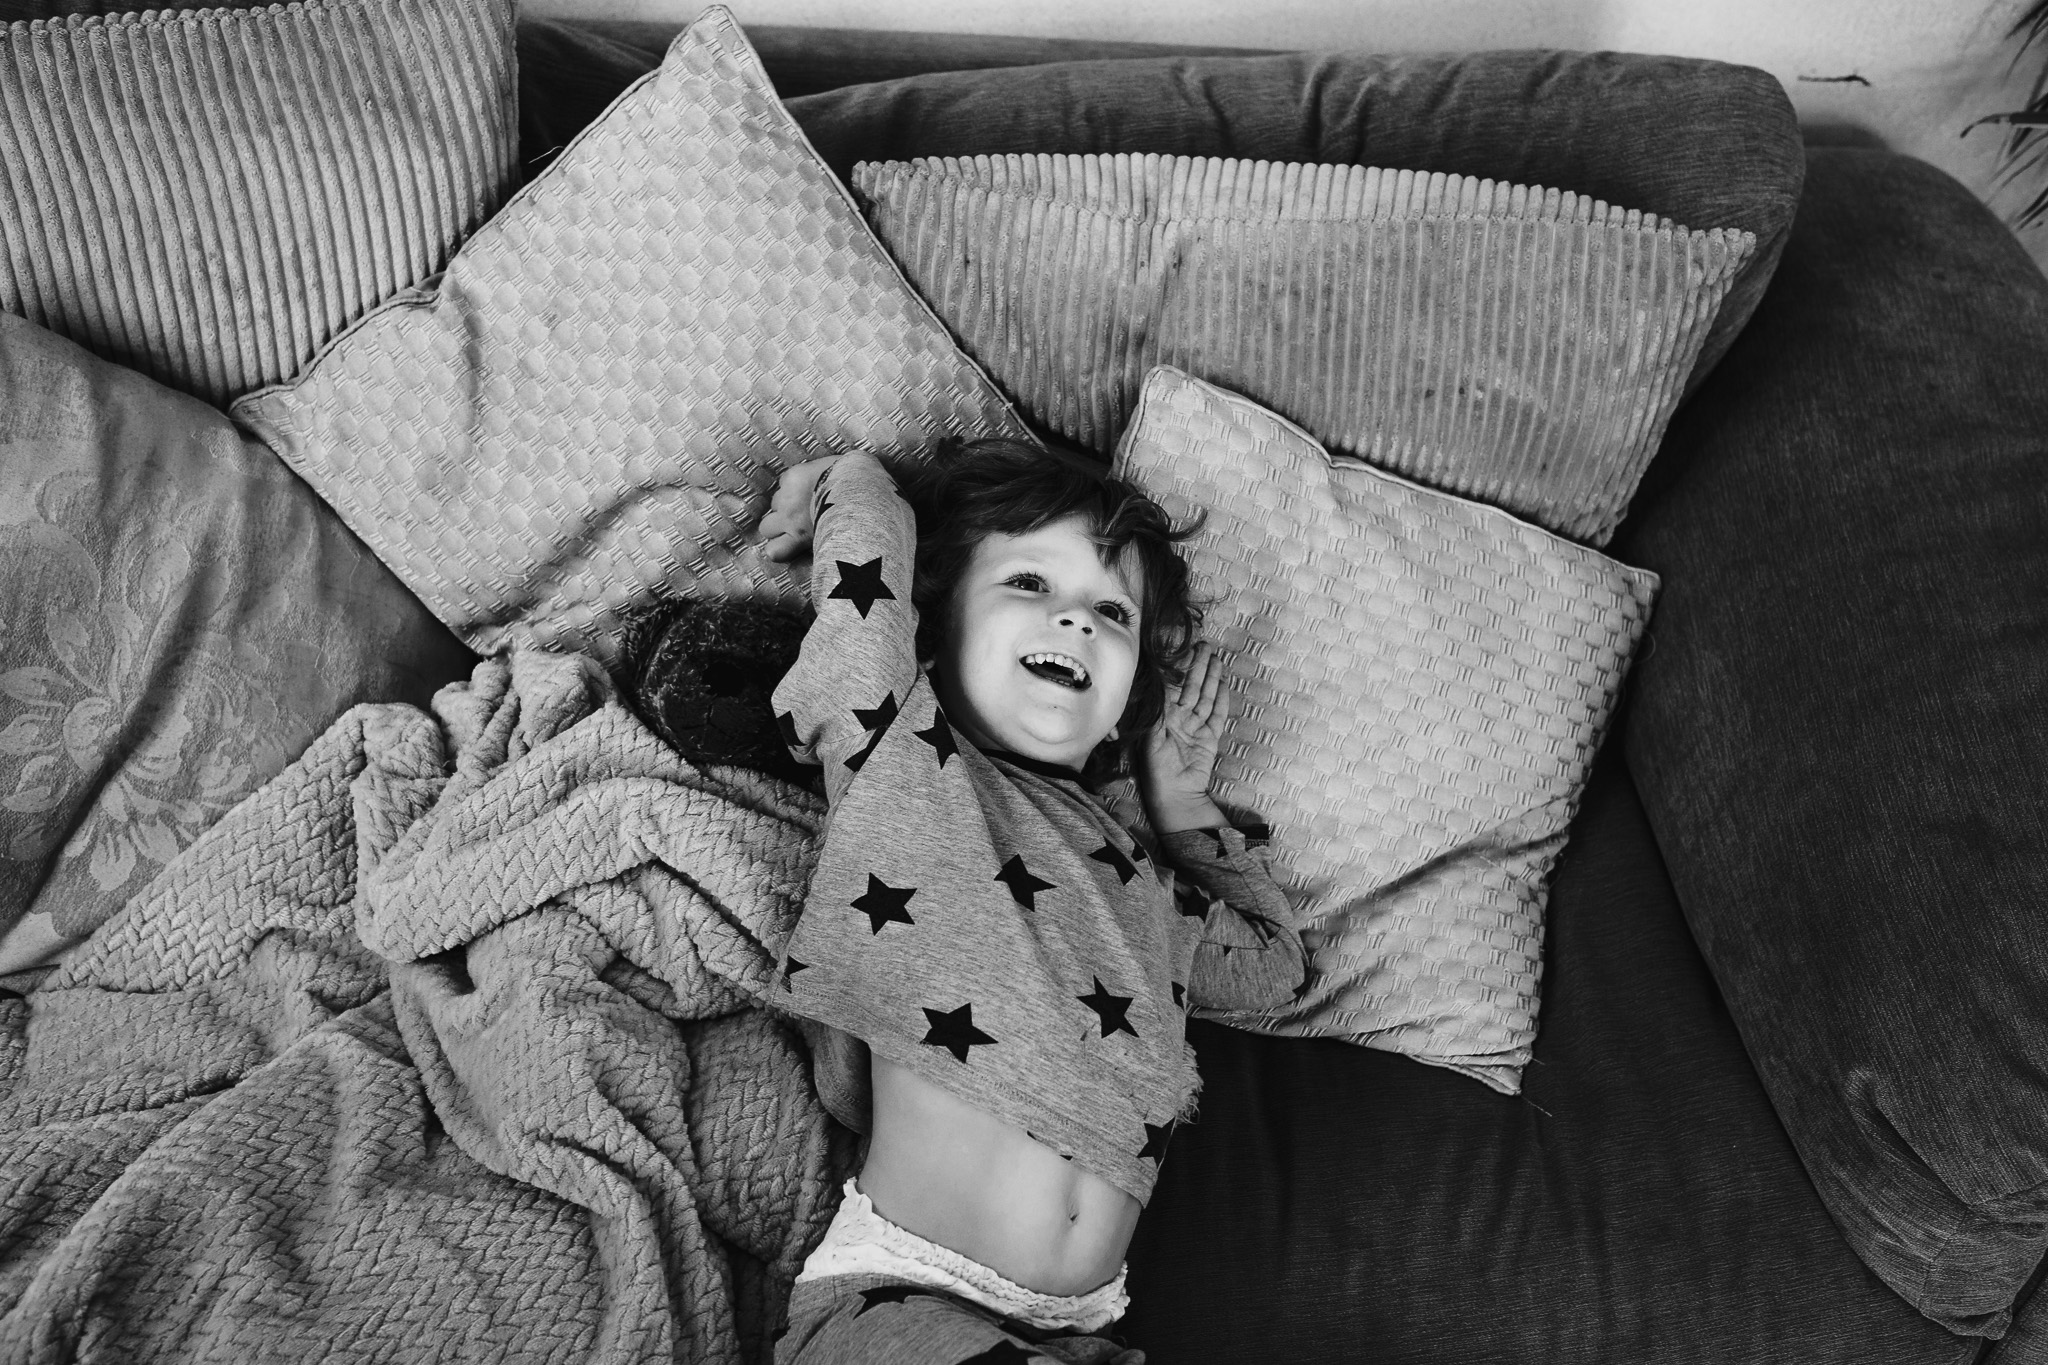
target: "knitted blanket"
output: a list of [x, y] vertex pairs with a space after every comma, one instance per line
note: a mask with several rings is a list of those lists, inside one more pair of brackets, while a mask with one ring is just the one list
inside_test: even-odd
[[534, 653], [487, 661], [424, 712], [408, 706], [360, 706], [190, 848], [32, 996], [0, 1001], [0, 1360], [765, 1361], [795, 1271], [828, 1222], [852, 1158], [851, 1141], [819, 1108], [794, 1031], [759, 1005], [809, 875], [822, 806], [807, 794], [736, 769], [694, 769], [647, 732], [588, 659]]

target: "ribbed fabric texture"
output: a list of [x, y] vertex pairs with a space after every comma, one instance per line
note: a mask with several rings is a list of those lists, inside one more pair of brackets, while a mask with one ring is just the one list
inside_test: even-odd
[[295, 373], [321, 345], [385, 297], [434, 273], [507, 192], [516, 165], [516, 76], [510, 0], [307, 0], [288, 6], [16, 22], [0, 29], [0, 307], [215, 404]]
[[1756, 243], [1748, 231], [1697, 231], [1576, 194], [1460, 176], [1360, 167], [1163, 156], [1038, 154], [860, 164], [854, 176], [873, 223], [915, 284], [975, 356], [1038, 422], [1104, 454], [1115, 447], [1148, 369], [1164, 363], [1247, 395], [1296, 421], [1332, 449], [1516, 512], [1560, 533], [1597, 544], [1610, 536], [1663, 430], [1722, 298]]

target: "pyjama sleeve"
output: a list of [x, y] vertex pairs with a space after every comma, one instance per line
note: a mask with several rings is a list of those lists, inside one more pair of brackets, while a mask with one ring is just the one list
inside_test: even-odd
[[836, 807], [843, 792], [893, 721], [919, 675], [915, 643], [918, 618], [910, 597], [916, 545], [915, 516], [888, 471], [870, 455], [856, 451], [842, 457], [820, 478], [814, 496], [813, 562], [809, 587], [816, 618], [805, 636], [798, 660], [774, 691], [773, 703], [784, 740], [797, 760], [823, 766], [828, 804]]
[[1208, 903], [1187, 986], [1192, 1007], [1224, 1011], [1268, 1009], [1291, 1001], [1306, 979], [1306, 957], [1293, 907], [1270, 873], [1270, 852], [1263, 832], [1221, 827], [1179, 831], [1160, 837], [1161, 856], [1175, 872], [1175, 896]]

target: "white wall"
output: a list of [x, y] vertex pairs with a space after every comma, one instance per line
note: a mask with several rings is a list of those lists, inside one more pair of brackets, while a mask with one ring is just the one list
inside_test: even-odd
[[[1975, 116], [2022, 106], [2030, 80], [2011, 66], [2017, 49], [2005, 36], [2028, 0], [1285, 0], [1259, 5], [1229, 0], [1008, 0], [973, 5], [932, 0], [725, 0], [742, 23], [986, 33], [1255, 47], [1356, 47], [1388, 52], [1536, 46], [1664, 52], [1716, 58], [1761, 66], [1784, 83], [1812, 136], [1869, 138], [1947, 169], [2003, 213], [2026, 197], [2026, 187], [1996, 185], [1995, 158], [2002, 134], [1992, 127], [1959, 136]], [[695, 0], [526, 0], [526, 13], [686, 20], [703, 7]], [[2023, 234], [2037, 259], [2048, 260], [2048, 229]], [[2036, 67], [2048, 62], [2044, 49], [2032, 55]]]

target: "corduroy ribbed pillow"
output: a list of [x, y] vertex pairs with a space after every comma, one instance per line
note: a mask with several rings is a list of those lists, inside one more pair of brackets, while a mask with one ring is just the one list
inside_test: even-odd
[[1240, 706], [1217, 762], [1218, 802], [1257, 815], [1272, 826], [1277, 872], [1305, 918], [1310, 978], [1295, 1004], [1266, 1014], [1218, 1016], [1257, 1032], [1342, 1038], [1466, 1073], [1503, 1092], [1516, 1092], [1536, 1034], [1546, 886], [1650, 609], [1657, 578], [1487, 506], [1329, 455], [1307, 432], [1251, 401], [1163, 366], [1147, 376], [1115, 466], [1180, 520], [1202, 512], [1207, 522], [1185, 548], [1197, 596], [1212, 600], [1206, 631], [1233, 658], [1231, 677]]
[[114, 360], [216, 404], [293, 374], [327, 341], [387, 296], [432, 274], [512, 187], [517, 152], [516, 75], [511, 0], [305, 0], [262, 8], [183, 10], [16, 22], [0, 28], [0, 306]]
[[615, 662], [620, 614], [664, 596], [802, 603], [799, 575], [754, 553], [749, 536], [782, 466], [857, 447], [896, 461], [921, 459], [947, 435], [1029, 437], [1004, 400], [907, 283], [785, 110], [730, 12], [713, 6], [674, 42], [660, 68], [635, 84], [459, 251], [436, 288], [413, 291], [372, 314], [327, 350], [296, 383], [252, 393], [233, 409], [321, 493], [445, 623], [482, 652], [520, 644], [581, 650]]
[[1613, 533], [1679, 398], [1723, 297], [1757, 244], [1750, 231], [1693, 230], [1571, 193], [1446, 174], [1199, 157], [1040, 154], [862, 163], [853, 176], [875, 229], [960, 340], [1035, 422], [1102, 453], [1114, 447], [1150, 367], [1165, 363], [1247, 395], [1296, 421], [1330, 447], [1430, 485], [1497, 504], [1571, 538], [1600, 545]]

